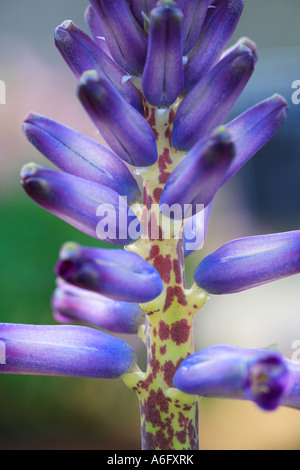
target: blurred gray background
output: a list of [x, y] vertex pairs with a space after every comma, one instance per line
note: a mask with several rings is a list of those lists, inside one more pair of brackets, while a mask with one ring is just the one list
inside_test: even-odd
[[[53, 267], [61, 244], [69, 238], [88, 245], [92, 242], [62, 222], [45, 213], [26, 198], [19, 186], [19, 167], [29, 160], [47, 164], [23, 136], [20, 126], [30, 109], [62, 122], [94, 138], [99, 136], [75, 97], [76, 81], [56, 50], [53, 41], [53, 29], [64, 20], [71, 19], [87, 31], [83, 18], [87, 0], [0, 0], [0, 78], [7, 84], [7, 105], [0, 105], [0, 278], [0, 303], [1, 321], [14, 322], [51, 323], [52, 319], [49, 301], [54, 285]], [[300, 79], [300, 0], [245, 0], [245, 9], [237, 31], [231, 43], [241, 36], [248, 36], [257, 43], [260, 59], [253, 77], [233, 111], [233, 116], [276, 92], [283, 94], [290, 105], [289, 118], [274, 140], [223, 189], [217, 199], [204, 251], [196, 254], [188, 261], [188, 277], [191, 282], [193, 269], [201, 258], [229, 240], [243, 236], [300, 228], [300, 106], [291, 104], [292, 82]], [[134, 396], [118, 381], [99, 381], [29, 377], [0, 377], [0, 449], [71, 448], [134, 449], [139, 447], [138, 407]], [[197, 318], [195, 332], [197, 348], [219, 343], [264, 347], [276, 343], [289, 358], [292, 353], [292, 343], [300, 338], [300, 299], [299, 276], [240, 294], [213, 298]], [[204, 400], [200, 412], [201, 448], [206, 449], [300, 449], [300, 423], [298, 411], [282, 410], [270, 415], [260, 412], [252, 404]], [[138, 349], [142, 349], [141, 343], [128, 339]]]

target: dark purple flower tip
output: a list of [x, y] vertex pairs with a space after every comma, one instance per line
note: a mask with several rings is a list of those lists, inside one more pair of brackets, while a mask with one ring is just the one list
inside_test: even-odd
[[56, 269], [56, 274], [61, 277], [67, 282], [77, 287], [89, 290], [113, 299], [126, 302], [143, 303], [151, 301], [160, 295], [163, 289], [163, 285], [159, 274], [155, 268], [136, 254], [122, 250], [111, 250], [87, 248], [71, 243], [69, 243], [63, 246], [60, 255], [60, 260]]
[[174, 216], [174, 218], [188, 218], [199, 212], [211, 202], [219, 188], [221, 183], [234, 155], [234, 148], [230, 136], [225, 127], [219, 127], [211, 137], [198, 142], [173, 172], [168, 180], [160, 200], [160, 210], [165, 216], [169, 216], [170, 211], [170, 207], [176, 204], [180, 206], [179, 217]]
[[104, 32], [101, 25], [100, 21], [94, 9], [93, 9], [90, 4], [86, 9], [84, 17], [93, 38], [98, 47], [104, 51], [109, 57], [111, 57], [109, 49], [106, 40], [104, 36]]
[[289, 232], [245, 238], [232, 241], [223, 246], [200, 262], [194, 273], [194, 278], [197, 284], [210, 293], [219, 295], [233, 293], [242, 291], [289, 276], [296, 274], [300, 272], [300, 231]]
[[[52, 297], [52, 305], [55, 318], [62, 323], [81, 323], [101, 328], [115, 333], [132, 334], [138, 333], [139, 326], [145, 322], [145, 313], [139, 304], [113, 300], [101, 295], [75, 287], [62, 281], [58, 281], [58, 286]], [[60, 265], [57, 270], [63, 272], [65, 267]], [[64, 260], [59, 263], [67, 263], [68, 261]]]
[[141, 74], [145, 63], [147, 51], [147, 35], [132, 13], [127, 0], [89, 0], [99, 18], [107, 42], [112, 56], [119, 65], [130, 74]]
[[267, 411], [272, 411], [276, 409], [280, 406], [283, 397], [288, 388], [289, 380], [289, 371], [281, 355], [273, 354], [254, 362], [254, 363], [248, 366], [248, 378], [244, 393], [261, 408]]
[[55, 43], [63, 58], [74, 74], [78, 78], [85, 72], [89, 70], [96, 70], [98, 74], [110, 81], [128, 102], [138, 110], [143, 115], [143, 110], [142, 99], [140, 93], [130, 80], [123, 80], [127, 73], [120, 67], [102, 50], [98, 46], [89, 36], [71, 21], [64, 21], [55, 31]]
[[13, 374], [40, 375], [97, 378], [116, 378], [130, 371], [136, 362], [135, 352], [127, 343], [100, 331], [90, 328], [78, 326], [42, 326], [7, 324], [0, 324], [0, 342], [5, 345], [5, 363], [0, 365], [0, 373]]
[[236, 148], [236, 156], [233, 160], [227, 172], [223, 182], [224, 184], [239, 171], [242, 166], [251, 158], [274, 136], [286, 119], [288, 110], [288, 105], [285, 99], [279, 95], [274, 95], [251, 108], [231, 122], [226, 127], [231, 136]]
[[253, 44], [253, 48], [249, 48], [250, 44], [247, 40], [246, 44], [242, 43], [237, 46], [220, 61], [191, 91], [184, 99], [178, 109], [175, 120], [172, 138], [172, 143], [175, 148], [186, 151], [191, 149], [201, 137], [202, 138], [224, 122], [232, 108], [247, 84], [253, 72], [257, 55]]
[[283, 403], [284, 398], [290, 386], [290, 374], [285, 360], [279, 352], [265, 350], [245, 349], [224, 345], [215, 345], [207, 348], [190, 356], [182, 362], [174, 377], [173, 382], [176, 387], [183, 392], [207, 397], [249, 400], [253, 401], [261, 408], [268, 411], [274, 410]]
[[200, 37], [196, 44], [190, 51], [188, 55], [188, 61], [184, 71], [185, 77], [185, 81], [184, 92], [186, 93], [190, 91], [208, 72], [218, 61], [223, 51], [234, 32], [240, 18], [244, 5], [242, 0], [215, 0], [209, 7], [205, 20], [204, 26]]
[[192, 1], [182, 0], [176, 0], [177, 7], [181, 10], [184, 16], [183, 25], [184, 54], [187, 54], [197, 42], [201, 35], [207, 13], [208, 5], [209, 7], [210, 0], [196, 0]]
[[108, 144], [115, 153], [126, 162], [136, 166], [144, 167], [153, 165], [157, 161], [158, 157], [157, 149], [154, 135], [150, 126], [147, 122], [116, 90], [111, 83], [101, 77], [94, 70], [83, 74], [80, 80], [78, 90], [78, 96], [86, 110]]
[[93, 237], [112, 244], [125, 245], [132, 243], [140, 237], [140, 228], [138, 220], [123, 198], [113, 190], [100, 184], [66, 173], [39, 166], [33, 163], [24, 166], [21, 172], [21, 183], [28, 196], [45, 209], [81, 231]]
[[156, 7], [157, 1], [158, 0], [129, 0], [131, 10], [135, 17], [137, 19], [141, 26], [144, 26], [144, 16], [145, 14], [149, 19], [151, 10]]
[[190, 256], [194, 251], [199, 250], [203, 247], [206, 237], [213, 205], [213, 200], [204, 209], [193, 216], [189, 218], [185, 221], [183, 234], [184, 248], [184, 253], [185, 257]]
[[74, 175], [90, 180], [108, 187], [128, 198], [128, 203], [131, 204], [139, 200], [141, 193], [138, 185], [135, 179], [123, 161], [106, 148], [96, 142], [73, 130], [43, 116], [33, 113], [29, 113], [25, 119], [23, 126], [24, 133], [30, 142], [52, 162], [58, 167], [63, 170]]
[[183, 16], [181, 10], [177, 9], [174, 2], [162, 2], [161, 6], [153, 9], [150, 15], [150, 25], [148, 47], [148, 52], [142, 80], [143, 91], [146, 98], [152, 106], [169, 106], [175, 102], [181, 91], [184, 83], [183, 68], [183, 58], [182, 22]]

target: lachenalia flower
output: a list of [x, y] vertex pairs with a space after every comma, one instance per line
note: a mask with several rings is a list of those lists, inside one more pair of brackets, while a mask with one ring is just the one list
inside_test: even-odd
[[[6, 344], [6, 363], [0, 366], [1, 373], [41, 374], [103, 378], [121, 377], [138, 395], [142, 421], [142, 444], [144, 449], [198, 449], [198, 395], [252, 400], [267, 411], [282, 405], [299, 408], [299, 366], [273, 351], [243, 349], [217, 345], [194, 354], [193, 337], [193, 318], [206, 301], [209, 294], [227, 294], [244, 290], [300, 272], [299, 232], [258, 236], [230, 242], [203, 260], [195, 271], [195, 285], [188, 290], [185, 282], [184, 259], [204, 243], [215, 196], [221, 187], [272, 138], [286, 118], [287, 102], [277, 94], [257, 104], [229, 123], [226, 119], [252, 75], [258, 58], [255, 43], [244, 37], [230, 48], [226, 47], [234, 32], [243, 8], [243, 0], [91, 0], [85, 16], [92, 38], [70, 21], [63, 22], [55, 31], [55, 45], [78, 80], [77, 96], [110, 149], [61, 124], [31, 112], [24, 121], [24, 131], [30, 142], [61, 171], [30, 164], [23, 168], [21, 175], [24, 190], [39, 205], [90, 236], [120, 246], [126, 246], [126, 251], [83, 247], [69, 243], [62, 248], [56, 269], [58, 285], [52, 299], [54, 317], [62, 326], [0, 325], [0, 341]], [[139, 334], [147, 346], [148, 363], [146, 373], [139, 370], [134, 352], [129, 345], [107, 333], [98, 331], [95, 327], [111, 332]], [[141, 203], [138, 179], [143, 181], [143, 199]], [[81, 323], [88, 326], [73, 326], [69, 323]]]

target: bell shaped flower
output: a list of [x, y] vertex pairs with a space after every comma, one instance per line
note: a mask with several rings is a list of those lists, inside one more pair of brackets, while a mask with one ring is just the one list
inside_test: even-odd
[[137, 74], [142, 73], [145, 62], [147, 50], [147, 36], [144, 30], [135, 18], [131, 11], [127, 0], [90, 0], [90, 3], [98, 16], [110, 51], [113, 58], [116, 62], [119, 65], [130, 74]]
[[282, 404], [283, 397], [287, 394], [291, 383], [291, 377], [285, 360], [279, 352], [265, 350], [245, 349], [224, 345], [217, 345], [209, 347], [190, 356], [182, 362], [174, 377], [173, 384], [180, 390], [186, 393], [195, 394], [206, 397], [240, 399], [254, 401], [262, 410], [272, 411]]
[[166, 1], [161, 1], [156, 8], [151, 11], [150, 16], [148, 51], [147, 58], [143, 74], [142, 83], [144, 95], [148, 101], [153, 106], [167, 107], [174, 103], [181, 91], [184, 85], [183, 64], [183, 49], [182, 26], [183, 15], [174, 2]]
[[65, 126], [43, 116], [31, 112], [25, 119], [23, 126], [24, 133], [30, 142], [46, 157], [59, 168], [73, 175], [90, 180], [108, 187], [122, 195], [127, 197], [129, 205], [135, 202], [140, 198], [140, 191], [137, 183], [132, 174], [122, 160], [105, 147], [83, 135]]
[[[205, 20], [204, 26], [200, 37], [196, 44], [188, 53], [188, 61], [185, 67], [185, 86], [184, 90], [186, 94], [200, 81], [219, 60], [226, 45], [231, 38], [235, 30], [243, 10], [244, 5], [243, 0], [214, 0], [209, 7]], [[194, 1], [186, 3], [196, 3]]]
[[196, 269], [194, 274], [194, 278], [197, 284], [209, 293], [219, 295], [239, 292], [292, 275], [300, 273], [300, 231], [292, 231], [283, 233], [251, 237], [234, 240], [226, 244], [213, 253], [202, 260]]
[[169, 207], [175, 204], [179, 204], [182, 208], [182, 212], [186, 219], [194, 215], [202, 209], [201, 205], [206, 206], [210, 203], [219, 188], [222, 181], [232, 160], [235, 151], [229, 134], [224, 127], [217, 129], [210, 138], [201, 140], [193, 148], [172, 173], [167, 182], [160, 200], [160, 207], [161, 211], [165, 216], [164, 207]]
[[112, 83], [123, 97], [143, 115], [142, 97], [140, 93], [130, 80], [123, 80], [127, 75], [125, 71], [120, 67], [83, 31], [71, 21], [64, 21], [55, 31], [55, 44], [65, 61], [78, 79], [84, 72], [91, 70], [96, 70], [98, 74]]
[[[45, 209], [84, 233], [90, 236], [112, 244], [123, 245], [130, 244], [139, 237], [138, 220], [123, 198], [113, 190], [105, 186], [73, 175], [30, 163], [24, 166], [21, 172], [21, 183], [28, 196]], [[136, 230], [131, 232], [129, 228], [132, 223]], [[134, 238], [131, 238], [129, 232], [134, 233]], [[103, 226], [107, 226], [107, 230], [103, 231]]]
[[218, 63], [191, 91], [183, 100], [178, 109], [174, 124], [174, 129], [172, 137], [172, 143], [175, 148], [186, 151], [191, 149], [200, 138], [202, 138], [224, 122], [232, 108], [247, 84], [253, 72], [257, 58], [255, 45], [251, 40], [246, 40], [235, 48]]
[[111, 299], [96, 293], [75, 287], [59, 279], [57, 288], [52, 297], [52, 305], [54, 318], [61, 323], [80, 323], [101, 328], [114, 333], [134, 334], [138, 333], [139, 326], [145, 322], [145, 313], [139, 304], [119, 301]]
[[78, 96], [89, 115], [110, 147], [120, 158], [134, 166], [144, 167], [153, 165], [158, 160], [158, 154], [154, 135], [150, 126], [146, 120], [120, 95], [112, 84], [98, 75], [96, 71], [91, 71], [83, 74], [79, 83]]
[[75, 286], [92, 291], [113, 299], [127, 302], [142, 303], [148, 302], [154, 299], [160, 295], [163, 289], [162, 281], [158, 272], [152, 265], [135, 253], [122, 250], [112, 250], [82, 247], [73, 243], [68, 243], [62, 247], [59, 261], [56, 268], [56, 274], [67, 282]]
[[136, 361], [135, 352], [128, 344], [121, 340], [95, 329], [78, 326], [46, 326], [24, 325], [0, 323], [0, 342], [5, 345], [5, 359], [4, 364], [0, 364], [0, 373], [9, 374], [43, 375], [73, 377], [102, 378], [116, 378], [131, 370]]

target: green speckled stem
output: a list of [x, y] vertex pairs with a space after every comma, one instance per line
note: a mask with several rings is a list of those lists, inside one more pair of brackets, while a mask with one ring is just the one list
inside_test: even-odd
[[[182, 234], [182, 225], [164, 218], [154, 206], [158, 204], [164, 186], [170, 174], [185, 155], [171, 147], [172, 128], [176, 111], [176, 105], [163, 113], [145, 102], [145, 115], [155, 135], [159, 157], [157, 163], [141, 172], [144, 182], [144, 194], [143, 207], [138, 210], [140, 219], [144, 227], [152, 226], [147, 235], [127, 248], [138, 253], [158, 270], [164, 283], [164, 289], [161, 295], [152, 302], [142, 305], [147, 315], [146, 324], [141, 333], [147, 348], [147, 372], [133, 371], [123, 377], [125, 383], [136, 392], [139, 400], [141, 414], [142, 448], [151, 450], [199, 449], [198, 430], [198, 397], [182, 393], [173, 387], [173, 377], [178, 367], [186, 357], [194, 352], [193, 335], [193, 323], [195, 314], [207, 301], [206, 293], [198, 288], [187, 289], [185, 281], [184, 258]], [[165, 235], [170, 232], [170, 237]]]

